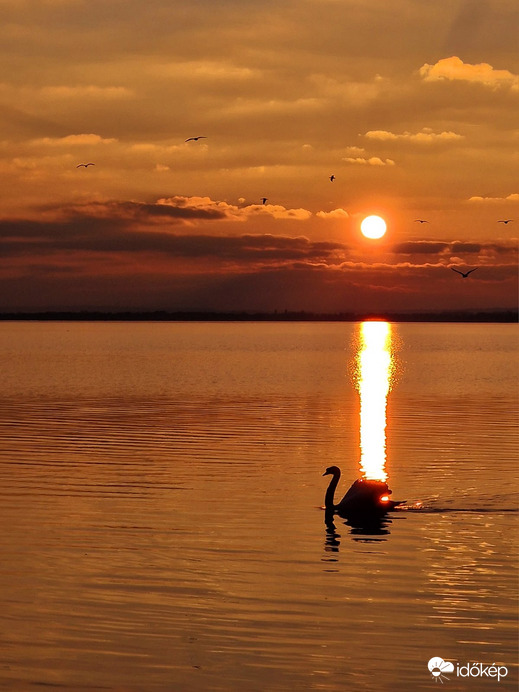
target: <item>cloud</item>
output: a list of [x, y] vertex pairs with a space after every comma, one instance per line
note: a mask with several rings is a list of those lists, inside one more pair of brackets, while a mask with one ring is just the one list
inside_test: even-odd
[[519, 202], [519, 193], [513, 193], [505, 197], [493, 197], [473, 196], [469, 198], [468, 202], [485, 203], [492, 203], [515, 202]]
[[397, 244], [393, 248], [393, 252], [397, 254], [437, 254], [449, 248], [449, 243], [445, 242], [431, 241], [408, 241]]
[[491, 262], [495, 257], [508, 255], [513, 260], [518, 255], [518, 247], [513, 241], [491, 242], [445, 241], [423, 240], [412, 240], [396, 244], [392, 248], [392, 252], [397, 255], [399, 254], [412, 256], [431, 255], [437, 255], [439, 261], [455, 261], [462, 264], [465, 261], [458, 255], [478, 255], [478, 259], [482, 261], [486, 258]]
[[115, 223], [113, 218], [70, 218], [60, 222], [0, 220], [3, 255], [10, 258], [0, 269], [1, 309], [99, 309], [240, 310], [301, 310], [325, 312], [398, 310], [515, 307], [517, 296], [517, 262], [503, 261], [482, 267], [467, 293], [462, 286], [453, 292], [453, 273], [448, 270], [449, 264], [464, 264], [462, 255], [455, 260], [442, 254], [440, 262], [432, 257], [434, 247], [421, 246], [429, 251], [425, 262], [399, 261], [394, 263], [354, 261], [348, 258], [345, 245], [333, 242], [315, 242], [304, 236], [249, 234], [223, 236], [174, 234], [164, 229], [139, 230], [127, 218]]
[[361, 147], [353, 146], [349, 146], [344, 153], [352, 157], [360, 156], [365, 153], [365, 149]]
[[[98, 208], [99, 216], [71, 214], [69, 219], [57, 221], [11, 220], [0, 221], [0, 246], [4, 256], [24, 258], [31, 255], [33, 264], [46, 257], [58, 257], [63, 251], [70, 262], [75, 257], [89, 263], [94, 255], [102, 256], [111, 253], [119, 257], [138, 254], [143, 256], [150, 254], [185, 260], [204, 259], [212, 264], [232, 262], [244, 265], [274, 261], [283, 263], [295, 261], [326, 262], [344, 258], [347, 249], [342, 243], [323, 241], [312, 241], [303, 235], [295, 237], [267, 234], [250, 234], [217, 236], [205, 234], [175, 234], [168, 230], [151, 228], [139, 229], [130, 217], [122, 217], [121, 212], [125, 210], [131, 215], [138, 213], [151, 215], [158, 214], [196, 213], [193, 209], [181, 209], [164, 205], [136, 205], [132, 203], [118, 204], [119, 217], [110, 216], [105, 212], [103, 216]], [[207, 215], [209, 210], [199, 209], [198, 213]]]
[[258, 216], [271, 216], [275, 219], [284, 219], [300, 221], [306, 220], [313, 216], [311, 212], [303, 208], [293, 209], [288, 209], [280, 205], [250, 205], [241, 209], [242, 213], [247, 217]]
[[386, 159], [384, 160], [378, 157], [362, 158], [364, 157], [346, 157], [342, 159], [342, 160], [348, 163], [361, 165], [378, 166], [395, 166], [395, 161], [391, 159]]
[[435, 133], [429, 128], [423, 128], [420, 132], [414, 133], [408, 132], [404, 132], [400, 134], [395, 134], [389, 131], [381, 130], [372, 130], [365, 133], [364, 137], [371, 139], [382, 141], [389, 141], [404, 140], [422, 144], [429, 144], [435, 142], [456, 141], [464, 138], [464, 136], [451, 131], [443, 131], [439, 133]]
[[110, 144], [118, 141], [114, 138], [104, 138], [97, 134], [89, 133], [91, 134], [73, 134], [61, 137], [51, 138], [47, 137], [36, 139], [31, 141], [31, 144], [36, 145], [42, 145], [54, 147], [87, 146], [95, 146], [101, 144]]
[[119, 201], [91, 202], [63, 207], [61, 211], [62, 220], [74, 219], [81, 219], [85, 222], [89, 220], [100, 219], [127, 224], [138, 221], [144, 223], [162, 223], [164, 219], [169, 223], [173, 220], [183, 221], [202, 220], [219, 220], [229, 218], [227, 207], [231, 206], [224, 203], [215, 203], [207, 198], [193, 198], [177, 197], [179, 198], [161, 199], [154, 203], [148, 203], [133, 201]]
[[222, 110], [225, 117], [241, 118], [253, 115], [264, 117], [283, 117], [281, 116], [297, 117], [304, 113], [316, 113], [324, 108], [323, 101], [312, 96], [292, 99], [284, 98], [277, 98], [267, 99], [254, 97], [250, 98], [236, 98], [229, 106], [222, 105]]
[[466, 253], [471, 254], [476, 254], [480, 252], [483, 247], [483, 243], [474, 243], [466, 242], [456, 241], [452, 243], [451, 242], [450, 251], [456, 254]]
[[275, 219], [296, 220], [301, 221], [309, 219], [313, 213], [303, 208], [291, 209], [287, 208], [281, 205], [261, 204], [254, 204], [243, 207], [220, 201], [214, 201], [208, 197], [191, 197], [175, 196], [170, 198], [162, 198], [157, 201], [157, 205], [162, 205], [179, 209], [202, 209], [220, 212], [226, 219], [244, 221], [250, 218], [260, 216], [269, 216]]
[[247, 81], [254, 78], [259, 79], [262, 77], [262, 71], [219, 61], [201, 60], [192, 60], [194, 61], [172, 62], [165, 64], [158, 64], [152, 70], [158, 74], [177, 79], [184, 79], [190, 82], [194, 80], [198, 80], [211, 82], [216, 81]]
[[451, 80], [464, 81], [481, 84], [494, 89], [502, 87], [508, 87], [514, 90], [519, 90], [519, 77], [507, 70], [496, 70], [490, 64], [486, 63], [471, 64], [465, 63], [457, 56], [450, 56], [452, 57], [442, 59], [433, 65], [425, 63], [419, 70], [419, 74], [425, 81], [430, 82], [446, 80]]
[[319, 211], [315, 214], [318, 218], [327, 219], [345, 219], [349, 218], [349, 213], [345, 210], [341, 208], [338, 208], [328, 212], [323, 211]]
[[[68, 207], [56, 218], [56, 209], [42, 209], [38, 219], [0, 219], [1, 248], [3, 256], [18, 257], [32, 257], [34, 262], [45, 261], [52, 262], [59, 256], [70, 259], [75, 256], [89, 262], [96, 256], [101, 258], [111, 254], [115, 257], [152, 255], [166, 258], [193, 260], [203, 258], [205, 262], [215, 266], [222, 263], [253, 265], [266, 262], [286, 263], [296, 261], [346, 269], [350, 264], [357, 266], [359, 258], [358, 250], [350, 250], [343, 242], [310, 240], [307, 236], [251, 232], [238, 235], [220, 231], [219, 235], [210, 235], [205, 224], [224, 220], [238, 211], [243, 211], [247, 215], [261, 209], [263, 205], [253, 205], [241, 209], [224, 202], [217, 203], [206, 197], [189, 198], [180, 196], [151, 203], [128, 201], [93, 202]], [[478, 262], [492, 264], [497, 255], [517, 258], [517, 248], [511, 240], [488, 243], [459, 241], [411, 240], [394, 245], [391, 249], [393, 256], [406, 255], [414, 263], [421, 264], [423, 256], [436, 257], [436, 261], [444, 264], [453, 256], [478, 255]], [[349, 216], [347, 210], [339, 208], [326, 212], [317, 212], [317, 218], [345, 220]], [[186, 233], [173, 232], [175, 224], [185, 223], [197, 229]], [[344, 261], [349, 256], [349, 264]]]
[[126, 99], [134, 96], [134, 92], [130, 89], [120, 86], [113, 86], [103, 87], [96, 85], [77, 85], [75, 86], [61, 85], [59, 86], [46, 86], [41, 88], [40, 91], [33, 94], [37, 97], [39, 92], [44, 98], [59, 99], [90, 99], [113, 100]]
[[337, 103], [346, 103], [357, 108], [364, 106], [374, 101], [382, 95], [385, 90], [390, 88], [389, 81], [378, 75], [368, 81], [359, 82], [351, 79], [337, 78], [330, 76], [330, 74], [314, 73], [309, 78], [315, 89], [327, 99]]

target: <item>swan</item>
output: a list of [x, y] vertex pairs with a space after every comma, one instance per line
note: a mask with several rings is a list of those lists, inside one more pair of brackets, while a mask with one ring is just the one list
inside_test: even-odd
[[390, 500], [391, 491], [386, 483], [382, 481], [363, 479], [356, 480], [339, 503], [334, 504], [334, 496], [341, 474], [339, 467], [331, 465], [322, 475], [333, 475], [325, 495], [325, 508], [328, 518], [336, 514], [345, 518], [354, 518], [377, 519], [404, 502]]

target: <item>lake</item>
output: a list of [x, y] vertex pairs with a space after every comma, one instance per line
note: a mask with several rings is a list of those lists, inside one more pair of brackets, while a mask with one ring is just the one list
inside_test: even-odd
[[[0, 688], [15, 691], [61, 688], [68, 691], [162, 692], [432, 690], [439, 681], [449, 690], [517, 689], [517, 571], [519, 395], [517, 324], [372, 323], [213, 323], [5, 322], [0, 325], [2, 388], [0, 395], [1, 550], [0, 581]], [[395, 499], [409, 503], [379, 528], [358, 529], [338, 517], [326, 526], [322, 507], [329, 477], [322, 474], [332, 464], [341, 467], [340, 497], [357, 477], [386, 478]]]

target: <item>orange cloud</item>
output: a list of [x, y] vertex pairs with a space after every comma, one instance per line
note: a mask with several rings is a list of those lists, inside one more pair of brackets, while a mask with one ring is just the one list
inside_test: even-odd
[[109, 144], [118, 141], [114, 138], [104, 138], [97, 134], [73, 134], [62, 137], [56, 138], [45, 137], [43, 138], [32, 140], [32, 144], [59, 147], [63, 146], [67, 147], [72, 146], [80, 146], [87, 145], [89, 146], [101, 144]]
[[337, 208], [329, 212], [321, 211], [317, 212], [316, 215], [318, 218], [327, 219], [344, 219], [349, 218], [349, 213], [345, 210], [341, 208]]
[[222, 201], [217, 202], [208, 197], [189, 197], [175, 196], [170, 198], [162, 198], [157, 201], [157, 205], [165, 205], [180, 208], [184, 208], [218, 210], [226, 218], [231, 220], [244, 221], [248, 218], [256, 216], [269, 216], [275, 219], [299, 220], [300, 221], [308, 219], [312, 216], [311, 212], [303, 208], [289, 209], [281, 205], [258, 204], [254, 204], [243, 207], [239, 207]]
[[482, 84], [492, 88], [505, 87], [509, 87], [515, 90], [519, 90], [519, 76], [515, 75], [507, 70], [496, 70], [490, 64], [486, 63], [473, 64], [465, 63], [457, 56], [452, 56], [448, 58], [442, 59], [433, 65], [425, 64], [420, 68], [419, 73], [424, 80], [428, 82], [446, 80], [454, 80], [465, 81]]
[[351, 146], [347, 147], [344, 153], [352, 157], [360, 156], [364, 154], [365, 154], [365, 149], [361, 147], [355, 146]]
[[116, 86], [111, 86], [105, 87], [94, 85], [86, 85], [72, 86], [63, 85], [59, 86], [43, 86], [39, 92], [44, 97], [48, 97], [52, 99], [93, 99], [114, 100], [130, 98], [134, 96], [134, 92], [126, 87]]
[[513, 193], [505, 197], [493, 197], [473, 196], [469, 198], [468, 202], [485, 203], [492, 203], [515, 202], [519, 202], [519, 194]]
[[177, 79], [184, 79], [189, 81], [198, 80], [213, 82], [214, 80], [223, 81], [249, 80], [253, 78], [261, 79], [262, 73], [260, 70], [239, 66], [224, 62], [205, 60], [192, 60], [194, 61], [173, 62], [165, 64], [161, 64], [153, 68], [153, 72]]
[[388, 159], [382, 160], [381, 158], [377, 157], [364, 158], [360, 157], [352, 158], [354, 157], [348, 157], [341, 159], [348, 163], [354, 164], [376, 166], [394, 166], [395, 164], [394, 160]]
[[423, 143], [427, 144], [440, 141], [453, 141], [463, 139], [464, 136], [451, 131], [444, 131], [440, 133], [435, 133], [429, 128], [423, 128], [420, 132], [412, 133], [407, 131], [400, 134], [395, 134], [389, 131], [381, 130], [374, 130], [366, 132], [364, 138], [386, 141], [405, 140], [418, 143]]

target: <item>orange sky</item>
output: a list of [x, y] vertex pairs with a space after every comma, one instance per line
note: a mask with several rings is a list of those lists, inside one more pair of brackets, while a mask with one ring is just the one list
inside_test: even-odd
[[[0, 236], [3, 259], [0, 271], [0, 310], [66, 309], [281, 310], [366, 311], [516, 308], [517, 304], [517, 238], [519, 234], [518, 111], [519, 90], [518, 11], [516, 0], [463, 0], [446, 3], [412, 0], [306, 0], [253, 3], [246, 0], [171, 2], [164, 0], [2, 0], [0, 100]], [[360, 220], [373, 212], [385, 217], [389, 230], [382, 241], [368, 241], [359, 234]], [[467, 280], [449, 270], [477, 267]], [[77, 164], [92, 161], [96, 166], [77, 168]], [[202, 134], [206, 139], [184, 141]]]

